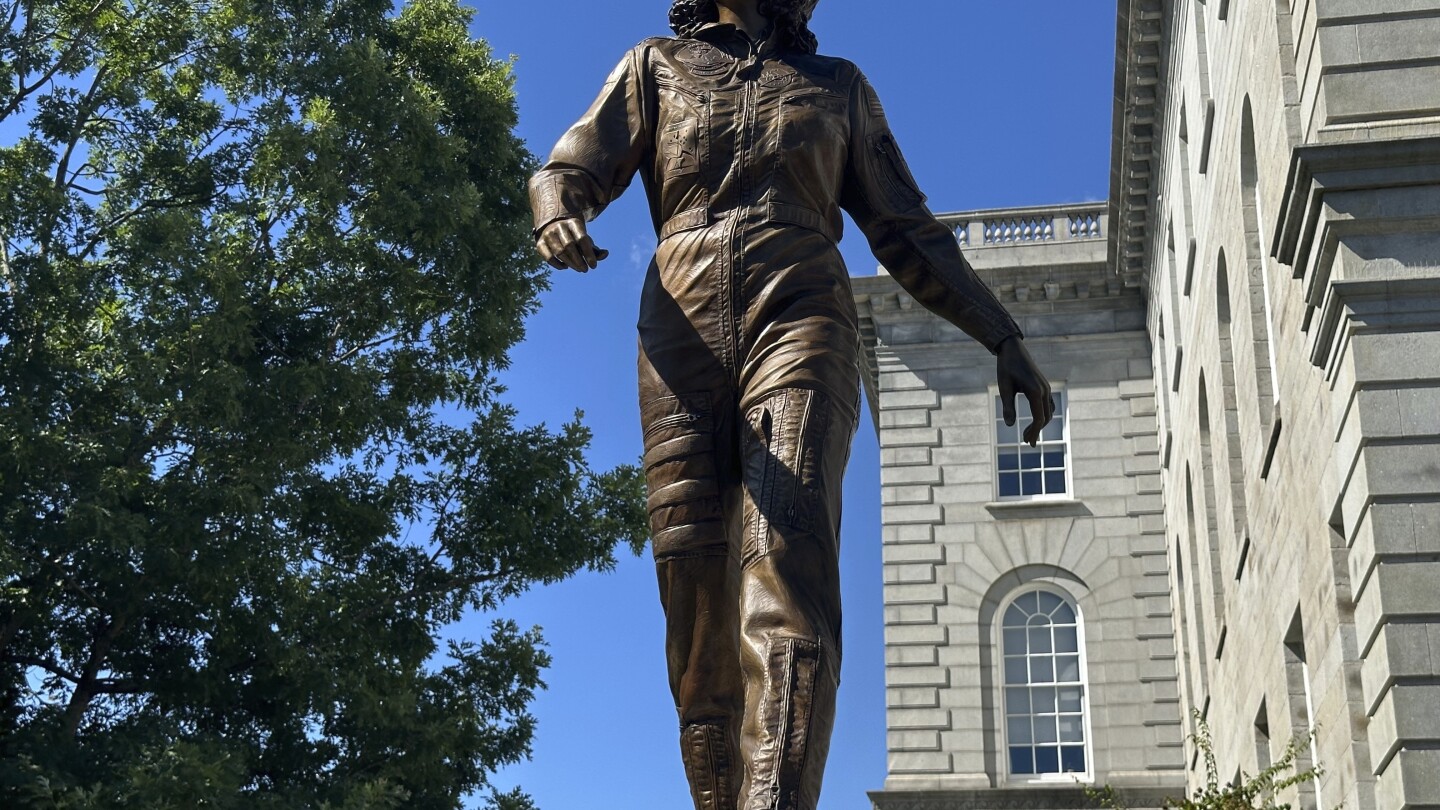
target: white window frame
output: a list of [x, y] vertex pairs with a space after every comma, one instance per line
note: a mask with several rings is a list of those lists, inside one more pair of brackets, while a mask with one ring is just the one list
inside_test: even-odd
[[[1084, 616], [1076, 599], [1070, 592], [1048, 580], [1028, 582], [1017, 588], [1000, 604], [993, 621], [996, 669], [995, 677], [998, 693], [999, 758], [1003, 764], [1004, 783], [1013, 784], [1072, 784], [1079, 782], [1090, 783], [1094, 781], [1094, 754], [1091, 700], [1091, 685], [1088, 676], [1088, 660]], [[1007, 611], [1020, 597], [1033, 592], [1048, 592], [1064, 600], [1075, 612], [1081, 698], [1081, 719], [1086, 770], [1082, 772], [1064, 772], [1041, 774], [1016, 774], [1011, 772], [1011, 761], [1008, 734], [1009, 728], [1005, 673], [1004, 618]]]
[[[1005, 426], [1003, 420], [996, 412], [1000, 399], [998, 387], [990, 386], [991, 429], [990, 458], [992, 470], [992, 491], [994, 501], [1012, 503], [1039, 501], [1065, 501], [1076, 500], [1074, 489], [1074, 455], [1071, 440], [1071, 423], [1069, 411], [1070, 399], [1065, 385], [1052, 384], [1052, 395], [1061, 399], [1055, 416], [1062, 417], [1061, 438], [1057, 441], [1065, 450], [1065, 493], [1052, 493], [1005, 495], [1001, 494], [1001, 472], [999, 462], [999, 454], [1002, 443], [1000, 429], [1015, 430], [1022, 436], [1025, 427], [1029, 422], [1029, 417], [1021, 413], [1022, 402], [1028, 410], [1028, 403], [1021, 394], [1016, 396], [1017, 417], [1014, 428]], [[1037, 446], [1042, 452], [1046, 442], [1043, 437]], [[1022, 443], [1016, 446], [1006, 440], [1005, 445], [1029, 448]], [[1042, 461], [1041, 475], [1043, 484], [1044, 467]], [[1057, 440], [1049, 440], [1052, 447]], [[1016, 474], [1023, 474], [1022, 470], [1016, 470]]]

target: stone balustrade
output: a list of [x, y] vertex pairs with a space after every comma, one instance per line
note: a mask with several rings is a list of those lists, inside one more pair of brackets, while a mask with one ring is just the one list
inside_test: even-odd
[[961, 247], [984, 247], [1029, 244], [1074, 240], [1104, 240], [1108, 235], [1105, 202], [1028, 208], [1017, 208], [956, 213], [939, 215], [939, 219], [953, 230]]

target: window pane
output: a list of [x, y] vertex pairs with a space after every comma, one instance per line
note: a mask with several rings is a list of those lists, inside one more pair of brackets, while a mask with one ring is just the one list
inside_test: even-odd
[[1052, 715], [1034, 717], [1034, 737], [1036, 744], [1047, 743], [1055, 743], [1057, 739], [1057, 726], [1056, 717]]
[[1021, 495], [1019, 475], [1012, 473], [1001, 473], [999, 477], [999, 494], [1003, 497], [1012, 497]]
[[1055, 415], [1050, 423], [1048, 423], [1042, 432], [1042, 440], [1047, 441], [1060, 441], [1063, 437], [1063, 422], [1064, 418], [1061, 411], [1057, 410]]
[[1022, 595], [1016, 599], [1015, 605], [1028, 614], [1033, 614], [1039, 612], [1038, 607], [1038, 592], [1033, 591]]
[[1042, 627], [1033, 627], [1028, 631], [1029, 645], [1029, 653], [1049, 653], [1051, 650], [1051, 634], [1048, 626]]
[[1026, 716], [1009, 718], [1007, 723], [1008, 741], [1011, 745], [1020, 744], [1028, 744], [1032, 743], [1030, 718]]
[[1053, 713], [1056, 709], [1056, 691], [1054, 687], [1038, 687], [1031, 690], [1032, 708], [1036, 713]]
[[1059, 718], [1059, 738], [1061, 742], [1083, 742], [1083, 725], [1079, 716], [1063, 716]]
[[1071, 655], [1058, 657], [1058, 676], [1056, 680], [1063, 682], [1080, 682], [1079, 663], [1078, 655]]
[[1030, 667], [1031, 683], [1050, 683], [1054, 681], [1054, 663], [1052, 658], [1048, 656], [1030, 658]]
[[1021, 468], [1027, 470], [1039, 469], [1042, 465], [1042, 453], [1038, 451], [1022, 451], [1020, 455], [1021, 457]]
[[1038, 592], [1038, 611], [1048, 615], [1053, 613], [1055, 609], [1063, 604], [1063, 600], [1054, 593], [1046, 592]]
[[1019, 469], [1019, 453], [1012, 451], [1003, 449], [998, 452], [997, 460], [998, 462], [998, 469], [1002, 471], [1013, 471]]
[[1027, 775], [1035, 773], [1033, 762], [1032, 749], [1028, 746], [1010, 746], [1011, 773], [1018, 775]]
[[1035, 773], [1059, 773], [1059, 767], [1058, 748], [1054, 747], [1042, 747], [1035, 750]]
[[1078, 712], [1082, 710], [1082, 691], [1081, 687], [1066, 687], [1058, 689], [1059, 710], [1063, 712]]
[[1067, 653], [1071, 653], [1078, 652], [1078, 642], [1077, 631], [1074, 626], [1061, 625], [1055, 627], [1054, 631], [1055, 645], [1056, 652]]
[[1022, 473], [1021, 478], [1021, 492], [1025, 495], [1032, 495], [1043, 494], [1042, 489], [1042, 475], [1039, 471]]
[[1004, 623], [1006, 628], [1022, 628], [1026, 625], [1027, 616], [1026, 612], [1020, 607], [1017, 599], [1017, 603], [1013, 605], [1007, 610]]
[[1024, 684], [1030, 682], [1026, 670], [1026, 660], [1023, 656], [1015, 658], [1007, 658], [1005, 661], [1005, 679], [1007, 684]]
[[1066, 487], [1065, 474], [1063, 470], [1054, 470], [1044, 472], [1044, 480], [1045, 492], [1048, 494], [1062, 494], [1066, 492]]
[[1029, 689], [1024, 687], [1008, 687], [1006, 691], [1006, 704], [1005, 709], [1008, 714], [1022, 715], [1028, 715], [1031, 709], [1029, 693]]
[[1085, 763], [1084, 746], [1063, 746], [1061, 757], [1062, 768], [1064, 772], [1075, 773], [1082, 773], [1086, 770]]
[[1046, 448], [1044, 454], [1044, 467], [1052, 469], [1063, 468], [1065, 465], [1065, 453], [1063, 446], [1056, 449]]
[[1026, 642], [1024, 630], [1016, 629], [1007, 629], [1003, 631], [1004, 639], [1004, 654], [1010, 655], [1021, 654], [1025, 652], [1025, 646]]
[[1074, 609], [1067, 603], [1059, 610], [1054, 612], [1052, 616], [1057, 623], [1068, 624], [1074, 624], [1076, 620]]

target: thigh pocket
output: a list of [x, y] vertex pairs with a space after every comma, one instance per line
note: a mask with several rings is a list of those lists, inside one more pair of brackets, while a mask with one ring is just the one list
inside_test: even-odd
[[824, 484], [826, 437], [831, 419], [830, 401], [824, 394], [806, 389], [785, 389], [772, 394], [748, 411], [749, 434], [746, 451], [746, 483], [761, 520], [754, 521], [757, 531], [755, 554], [765, 554], [764, 524], [809, 530], [813, 527]]
[[722, 516], [715, 461], [714, 419], [709, 398], [706, 394], [661, 396], [642, 405], [642, 423], [644, 427], [644, 463], [649, 491], [648, 504], [651, 531], [657, 557], [692, 550], [693, 544], [724, 536], [709, 526], [703, 533], [693, 530], [700, 524], [720, 522]]

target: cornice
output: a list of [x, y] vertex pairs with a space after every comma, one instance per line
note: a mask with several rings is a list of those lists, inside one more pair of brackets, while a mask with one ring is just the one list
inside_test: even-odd
[[1153, 178], [1152, 154], [1156, 125], [1159, 77], [1163, 31], [1163, 0], [1119, 0], [1116, 45], [1115, 91], [1112, 118], [1112, 142], [1109, 214], [1110, 228], [1109, 260], [1111, 266], [1127, 286], [1141, 286], [1148, 268], [1147, 241]]
[[[1036, 787], [1026, 786], [1006, 789], [912, 791], [873, 791], [869, 795], [875, 810], [1092, 810], [1100, 805], [1079, 786]], [[1183, 787], [1169, 789], [1149, 788], [1127, 788], [1120, 792], [1126, 806], [1138, 810], [1161, 807], [1165, 799], [1183, 791]]]

